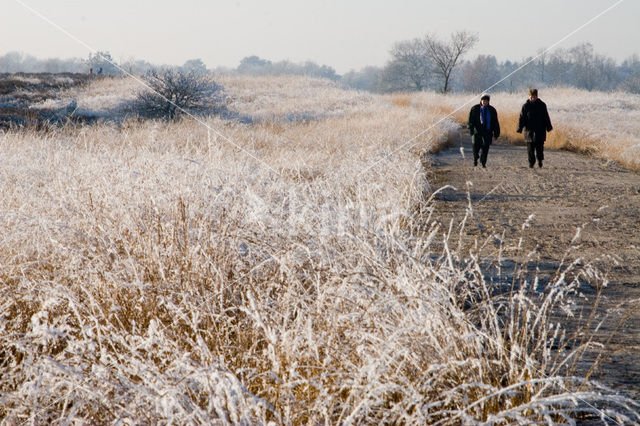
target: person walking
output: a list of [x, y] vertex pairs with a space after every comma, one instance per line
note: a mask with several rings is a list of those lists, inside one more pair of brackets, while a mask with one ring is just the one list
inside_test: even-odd
[[482, 94], [480, 103], [473, 106], [470, 111], [468, 121], [468, 127], [472, 138], [474, 166], [478, 165], [478, 158], [485, 169], [487, 160], [489, 148], [492, 142], [493, 137], [498, 138], [500, 134], [500, 128], [497, 111], [494, 107], [490, 105], [490, 94]]
[[548, 112], [546, 104], [538, 98], [538, 90], [534, 88], [529, 90], [529, 98], [522, 107], [519, 119], [517, 132], [520, 133], [524, 132], [524, 137], [527, 144], [529, 167], [533, 168], [537, 160], [539, 167], [543, 168], [544, 152], [544, 143], [546, 140], [546, 134], [553, 129]]

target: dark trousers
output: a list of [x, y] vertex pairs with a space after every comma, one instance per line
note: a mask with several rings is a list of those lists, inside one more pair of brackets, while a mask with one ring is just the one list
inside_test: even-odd
[[473, 152], [474, 164], [477, 164], [478, 158], [480, 161], [483, 166], [486, 165], [489, 148], [491, 144], [492, 140], [492, 136], [491, 132], [486, 134], [477, 134], [473, 135], [472, 139], [473, 145]]
[[535, 165], [536, 161], [536, 157], [539, 164], [541, 166], [544, 159], [544, 154], [543, 150], [544, 146], [544, 142], [527, 142], [527, 148], [528, 154], [529, 166]]

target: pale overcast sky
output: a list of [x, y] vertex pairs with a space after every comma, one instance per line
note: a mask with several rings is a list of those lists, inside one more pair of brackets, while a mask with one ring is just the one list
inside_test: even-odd
[[[333, 66], [339, 74], [369, 65], [382, 66], [389, 59], [388, 52], [395, 42], [433, 33], [445, 38], [454, 31], [467, 30], [478, 34], [479, 42], [468, 58], [481, 54], [493, 54], [500, 60], [516, 60], [535, 55], [539, 49], [551, 46], [611, 6], [617, 5], [557, 47], [568, 48], [587, 41], [593, 44], [596, 52], [613, 58], [619, 62], [640, 51], [640, 0], [330, 0], [0, 0], [0, 55], [14, 50], [41, 58], [86, 58], [92, 49], [110, 52], [115, 60], [144, 59], [156, 64], [183, 64], [187, 59], [201, 58], [209, 68], [220, 66], [235, 67], [244, 56], [256, 55], [273, 61], [286, 60], [300, 62], [311, 60], [319, 64]], [[43, 15], [45, 19], [32, 12], [30, 8]], [[50, 22], [64, 29], [68, 34], [54, 26]]]

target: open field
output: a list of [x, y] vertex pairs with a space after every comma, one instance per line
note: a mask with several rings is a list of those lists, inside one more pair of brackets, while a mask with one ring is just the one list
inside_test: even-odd
[[586, 421], [639, 423], [639, 403], [576, 372], [579, 358], [594, 342], [562, 326], [588, 277], [601, 277], [592, 265], [575, 264], [541, 284], [529, 275], [487, 278], [484, 261], [456, 243], [460, 231], [434, 220], [433, 189], [427, 178], [431, 154], [456, 141], [458, 125], [444, 115], [451, 109], [442, 96], [425, 94], [380, 96], [342, 90], [327, 82], [302, 78], [223, 78], [219, 79], [229, 96], [229, 108], [248, 120], [234, 121], [212, 117], [171, 123], [122, 119], [113, 112], [138, 89], [133, 81], [105, 79], [58, 94], [61, 105], [74, 100], [78, 110], [97, 118], [93, 125], [74, 123], [42, 129], [14, 128], [0, 134], [0, 292], [0, 418], [8, 424], [79, 423], [307, 424], [380, 423], [439, 424]]

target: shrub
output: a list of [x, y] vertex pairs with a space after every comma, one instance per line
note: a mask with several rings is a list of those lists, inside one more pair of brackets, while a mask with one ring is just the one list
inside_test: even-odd
[[141, 92], [134, 103], [134, 112], [138, 115], [148, 118], [161, 118], [174, 120], [184, 113], [191, 114], [216, 114], [224, 110], [225, 95], [222, 87], [206, 75], [201, 75], [194, 72], [186, 72], [167, 69], [161, 71], [153, 70], [148, 72], [143, 78], [147, 86], [148, 90]]

